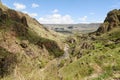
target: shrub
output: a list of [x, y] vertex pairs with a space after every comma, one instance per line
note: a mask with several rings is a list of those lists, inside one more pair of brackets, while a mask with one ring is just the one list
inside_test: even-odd
[[14, 67], [15, 69], [15, 65], [17, 62], [17, 56], [7, 51], [1, 47], [0, 48], [0, 78], [1, 78], [8, 75], [13, 72]]

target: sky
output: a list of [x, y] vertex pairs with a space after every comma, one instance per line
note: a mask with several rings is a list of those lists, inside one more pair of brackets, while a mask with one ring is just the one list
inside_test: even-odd
[[103, 22], [108, 12], [114, 9], [120, 9], [120, 0], [2, 0], [2, 3], [10, 8], [29, 14], [32, 17], [37, 19], [40, 23], [45, 24], [70, 24], [87, 23], [99, 23]]

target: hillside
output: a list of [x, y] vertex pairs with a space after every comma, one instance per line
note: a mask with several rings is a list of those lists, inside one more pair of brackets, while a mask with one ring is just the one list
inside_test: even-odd
[[[45, 28], [36, 20], [32, 18], [26, 14], [10, 9], [5, 6], [1, 3], [0, 4], [0, 79], [7, 80], [25, 80], [23, 79], [29, 80], [27, 79], [35, 80], [39, 80], [38, 78], [40, 74], [42, 68], [51, 60], [62, 55], [64, 53], [63, 50], [63, 44], [62, 42], [64, 38], [64, 36], [53, 31], [51, 31]], [[35, 76], [31, 75], [34, 74], [35, 74]], [[36, 72], [37, 70], [37, 74]]]
[[107, 16], [103, 24], [99, 27], [97, 31], [93, 32], [97, 34], [87, 35], [82, 35], [84, 36], [76, 35], [75, 40], [77, 41], [73, 43], [72, 44], [68, 42], [71, 47], [71, 50], [73, 50], [71, 56], [72, 54], [72, 63], [69, 64], [65, 66], [61, 69], [60, 68], [60, 73], [63, 79], [64, 80], [119, 80], [120, 78], [120, 73], [119, 75], [120, 69], [120, 49], [120, 25], [119, 27], [120, 21], [120, 11], [115, 9], [115, 10], [110, 11]]

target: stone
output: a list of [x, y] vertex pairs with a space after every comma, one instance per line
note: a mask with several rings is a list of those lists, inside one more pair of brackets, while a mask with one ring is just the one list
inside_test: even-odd
[[22, 48], [27, 48], [29, 43], [27, 40], [23, 40], [23, 42], [22, 40], [20, 44]]
[[8, 15], [5, 13], [4, 12], [1, 16], [2, 21], [6, 21], [8, 19]]
[[21, 20], [22, 24], [26, 26], [27, 28], [28, 26], [27, 21], [25, 16], [23, 16]]
[[82, 42], [81, 48], [84, 49], [94, 49], [94, 45], [93, 45], [90, 43], [84, 42], [83, 44]]
[[2, 9], [0, 7], [0, 17], [2, 14]]

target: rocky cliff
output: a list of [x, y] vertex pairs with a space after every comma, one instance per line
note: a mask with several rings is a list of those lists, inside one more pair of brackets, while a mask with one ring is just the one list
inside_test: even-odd
[[105, 19], [103, 24], [98, 28], [97, 33], [104, 33], [109, 31], [116, 27], [120, 27], [120, 10], [115, 9], [111, 11], [107, 14], [107, 15], [106, 19]]

